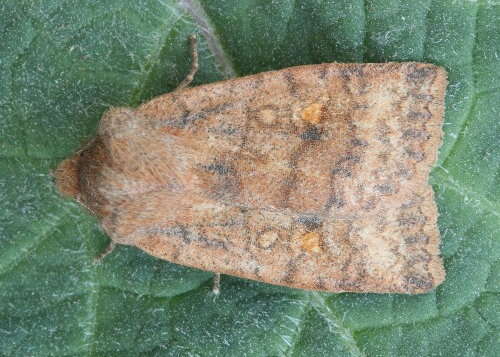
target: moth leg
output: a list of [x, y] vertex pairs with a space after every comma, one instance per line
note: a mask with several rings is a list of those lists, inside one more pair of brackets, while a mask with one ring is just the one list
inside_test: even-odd
[[198, 69], [198, 59], [197, 44], [197, 40], [196, 35], [193, 34], [189, 36], [191, 51], [191, 56], [192, 60], [191, 67], [190, 71], [183, 81], [177, 86], [176, 91], [187, 87], [193, 80], [196, 73]]
[[221, 274], [219, 273], [214, 273], [213, 283], [212, 287], [212, 291], [214, 295], [219, 295], [220, 291], [220, 286]]
[[111, 253], [116, 248], [116, 244], [112, 239], [106, 248], [105, 248], [103, 252], [96, 257], [94, 259], [94, 263], [101, 263], [105, 257]]

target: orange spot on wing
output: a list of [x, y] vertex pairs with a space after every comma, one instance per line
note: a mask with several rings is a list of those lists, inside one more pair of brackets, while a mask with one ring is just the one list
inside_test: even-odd
[[305, 234], [300, 238], [301, 242], [301, 248], [311, 253], [320, 253], [321, 251], [320, 243], [321, 237], [319, 233], [315, 232], [310, 232]]
[[323, 105], [319, 103], [314, 103], [306, 107], [302, 112], [302, 119], [312, 124], [318, 124], [322, 119], [322, 115]]

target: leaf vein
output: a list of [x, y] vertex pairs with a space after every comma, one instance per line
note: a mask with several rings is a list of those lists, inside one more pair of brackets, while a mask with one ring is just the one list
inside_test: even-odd
[[323, 317], [327, 323], [330, 332], [334, 333], [340, 336], [344, 342], [347, 349], [352, 356], [361, 357], [366, 356], [364, 352], [360, 350], [354, 338], [352, 331], [343, 325], [343, 321], [338, 317], [330, 307], [327, 302], [324, 296], [317, 292], [311, 292], [311, 301], [313, 308], [315, 308], [319, 315]]
[[490, 201], [489, 199], [467, 187], [462, 183], [457, 182], [452, 175], [447, 172], [444, 168], [438, 166], [439, 171], [436, 172], [436, 174], [440, 180], [437, 184], [443, 184], [447, 187], [453, 190], [462, 196], [468, 201], [473, 196], [475, 198], [476, 206], [500, 218], [500, 204]]
[[474, 55], [477, 42], [477, 38], [478, 6], [476, 3], [474, 15], [474, 24], [473, 28], [471, 32], [473, 37], [473, 44], [471, 47], [470, 60], [471, 58], [470, 64], [473, 77], [471, 85], [472, 98], [470, 99], [470, 103], [467, 112], [459, 126], [460, 127], [456, 136], [453, 140], [452, 144], [450, 145], [447, 153], [445, 153], [445, 157], [441, 161], [443, 166], [446, 166], [447, 161], [451, 158], [456, 151], [458, 147], [459, 142], [463, 140], [468, 124], [472, 117], [473, 111], [474, 111], [477, 98], [476, 90], [477, 90], [475, 75], [474, 70]]
[[12, 270], [38, 248], [43, 242], [52, 237], [51, 233], [59, 227], [63, 222], [63, 218], [67, 216], [68, 215], [54, 216], [55, 220], [48, 219], [44, 221], [44, 231], [35, 235], [34, 239], [29, 240], [19, 241], [18, 246], [8, 249], [13, 253], [9, 255], [4, 253], [0, 263], [0, 276], [5, 274]]
[[166, 40], [169, 35], [175, 27], [180, 18], [178, 18], [172, 22], [173, 23], [168, 22], [164, 29], [160, 32], [164, 34], [158, 39], [158, 45], [154, 54], [150, 58], [143, 66], [143, 67], [147, 69], [142, 72], [143, 78], [138, 81], [139, 86], [136, 90], [132, 96], [131, 103], [137, 103], [144, 100], [143, 95], [145, 89], [145, 84], [147, 84], [149, 78], [153, 75], [154, 69], [154, 63], [158, 62], [160, 58], [163, 49], [166, 45]]
[[285, 354], [287, 356], [292, 356], [295, 354], [298, 344], [298, 343], [301, 339], [302, 333], [305, 327], [305, 322], [306, 324], [307, 317], [312, 308], [312, 307], [309, 301], [308, 300], [305, 304], [304, 308], [300, 317], [300, 322], [299, 322], [295, 331], [294, 337], [292, 338], [292, 342]]

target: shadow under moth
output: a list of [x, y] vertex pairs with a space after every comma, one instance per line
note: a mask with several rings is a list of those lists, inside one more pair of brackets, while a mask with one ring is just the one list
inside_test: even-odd
[[288, 68], [175, 91], [158, 97], [136, 108], [111, 108], [102, 118], [95, 139], [58, 167], [55, 173], [59, 192], [75, 198], [99, 218], [103, 229], [115, 243], [135, 246], [156, 257], [187, 266], [290, 287], [335, 292], [424, 293], [442, 283], [445, 275], [439, 252], [438, 214], [428, 176], [441, 142], [446, 72], [433, 64], [408, 63], [353, 64], [329, 63]]

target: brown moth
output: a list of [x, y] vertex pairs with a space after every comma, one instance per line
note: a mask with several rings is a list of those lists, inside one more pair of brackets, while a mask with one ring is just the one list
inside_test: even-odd
[[136, 108], [113, 108], [103, 115], [95, 139], [72, 157], [62, 162], [56, 171], [59, 192], [76, 198], [100, 219], [103, 228], [115, 243], [135, 246], [156, 257], [187, 266], [290, 287], [326, 291], [424, 293], [443, 282], [445, 274], [439, 254], [439, 232], [437, 226], [437, 211], [428, 177], [441, 142], [446, 72], [435, 65], [420, 63], [349, 64], [326, 63], [288, 68], [176, 91], [158, 97]]

